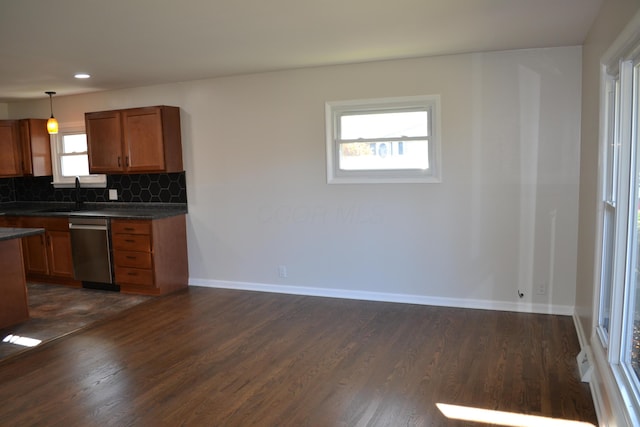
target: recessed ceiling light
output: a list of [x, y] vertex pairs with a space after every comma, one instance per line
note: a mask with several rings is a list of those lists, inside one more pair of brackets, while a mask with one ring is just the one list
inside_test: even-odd
[[80, 79], [86, 79], [90, 78], [90, 75], [86, 73], [78, 73], [74, 75], [75, 78]]

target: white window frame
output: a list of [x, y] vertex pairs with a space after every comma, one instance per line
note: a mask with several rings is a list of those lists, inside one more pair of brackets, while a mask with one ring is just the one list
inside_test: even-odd
[[[638, 13], [603, 56], [601, 70], [600, 113], [600, 152], [598, 201], [600, 205], [597, 238], [599, 245], [596, 256], [597, 267], [595, 274], [594, 334], [591, 341], [595, 358], [594, 362], [611, 403], [613, 420], [605, 420], [618, 425], [640, 425], [640, 379], [630, 366], [629, 350], [632, 339], [632, 311], [635, 307], [634, 295], [637, 277], [636, 270], [637, 250], [638, 190], [640, 167], [639, 109], [640, 89], [640, 13]], [[602, 326], [603, 294], [606, 290], [603, 284], [603, 262], [608, 255], [613, 257], [613, 277], [611, 285], [610, 318], [608, 335]], [[613, 234], [615, 239], [610, 254], [606, 253], [604, 223], [606, 210], [612, 208], [615, 215]], [[610, 170], [607, 156], [612, 134], [617, 147], [619, 159], [616, 170]], [[612, 201], [607, 199], [606, 186], [613, 173], [617, 174], [617, 187]], [[619, 86], [617, 100], [613, 103], [610, 95], [612, 86], [616, 81]]]
[[[417, 96], [325, 102], [327, 181], [330, 184], [364, 184], [387, 183], [442, 183], [440, 112], [440, 95], [423, 95]], [[429, 114], [429, 124], [430, 128], [428, 133], [429, 163], [429, 169], [369, 170], [341, 170], [339, 162], [339, 120], [342, 115], [349, 114], [380, 112], [388, 113], [405, 111], [425, 108]]]
[[625, 146], [625, 151], [621, 153], [619, 125], [620, 97], [620, 78], [619, 73], [614, 76], [604, 74], [602, 83], [603, 87], [602, 100], [604, 111], [601, 125], [602, 129], [601, 135], [603, 148], [601, 155], [603, 165], [601, 169], [601, 196], [602, 210], [601, 227], [602, 241], [600, 265], [600, 285], [599, 306], [597, 322], [597, 332], [602, 344], [606, 349], [609, 345], [609, 337], [611, 329], [611, 317], [614, 310], [613, 306], [616, 299], [614, 283], [621, 278], [615, 278], [615, 272], [621, 270], [614, 265], [621, 259], [615, 256], [615, 244], [622, 236], [617, 222], [620, 216], [617, 205], [620, 180], [629, 174], [629, 161], [620, 164], [621, 155], [628, 159], [630, 154], [626, 151], [630, 148]]
[[[75, 186], [75, 177], [66, 177], [62, 176], [61, 160], [63, 153], [62, 141], [64, 135], [79, 134], [86, 134], [85, 126], [85, 122], [76, 122], [74, 123], [60, 124], [58, 134], [50, 135], [51, 139], [53, 175], [52, 185], [56, 188], [69, 188]], [[106, 188], [107, 184], [107, 179], [105, 174], [91, 174], [84, 176], [80, 176], [79, 179], [82, 187], [87, 188]]]

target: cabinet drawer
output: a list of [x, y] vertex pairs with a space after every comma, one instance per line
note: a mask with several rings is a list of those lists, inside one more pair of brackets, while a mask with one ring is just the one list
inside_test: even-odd
[[1, 217], [0, 220], [0, 227], [11, 227], [13, 228], [20, 227], [20, 218], [18, 217]]
[[113, 246], [115, 250], [120, 251], [120, 250], [127, 251], [150, 252], [151, 247], [149, 235], [121, 234], [114, 234], [113, 237]]
[[151, 234], [151, 221], [130, 221], [114, 220], [111, 225], [112, 233], [117, 234]]
[[127, 267], [131, 267], [145, 269], [151, 269], [152, 265], [151, 254], [148, 252], [120, 251], [116, 251], [114, 254], [114, 261], [116, 266]]
[[115, 280], [117, 284], [128, 284], [146, 286], [153, 286], [154, 283], [152, 270], [123, 267], [115, 266]]
[[65, 231], [69, 231], [69, 221], [67, 217], [62, 218], [46, 217], [33, 217], [30, 216], [26, 217], [22, 217], [21, 222], [20, 221], [22, 227], [33, 228], [44, 228], [48, 231], [50, 230]]

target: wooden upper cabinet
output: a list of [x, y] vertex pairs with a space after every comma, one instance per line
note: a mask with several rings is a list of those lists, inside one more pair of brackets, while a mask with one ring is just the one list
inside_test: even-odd
[[165, 157], [161, 110], [157, 108], [138, 108], [140, 109], [127, 110], [123, 112], [124, 143], [127, 149], [125, 162], [129, 171], [134, 172], [143, 172], [161, 170], [165, 170]]
[[85, 114], [89, 156], [90, 172], [95, 173], [142, 173], [179, 172], [183, 171], [180, 120], [179, 107], [156, 106]]
[[124, 172], [124, 165], [122, 136], [121, 115], [119, 111], [105, 111], [107, 112], [85, 113], [85, 123], [88, 145], [89, 168], [92, 173]]
[[33, 176], [52, 176], [52, 171], [51, 146], [50, 137], [48, 133], [46, 125], [47, 119], [24, 119], [19, 121], [20, 142], [22, 153], [22, 174]]
[[14, 120], [2, 120], [0, 123], [0, 177], [13, 177], [22, 175], [21, 153], [20, 146], [18, 121]]
[[46, 128], [46, 119], [22, 119], [20, 120], [0, 120], [0, 177], [19, 176], [27, 175], [32, 176], [52, 176], [51, 144], [49, 135]]

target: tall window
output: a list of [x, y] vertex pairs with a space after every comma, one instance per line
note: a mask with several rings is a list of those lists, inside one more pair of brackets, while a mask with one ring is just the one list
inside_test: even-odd
[[326, 103], [327, 147], [327, 170], [329, 183], [427, 182], [440, 182], [440, 174], [439, 96], [417, 96], [412, 97], [332, 102]]
[[[640, 301], [638, 301], [640, 281], [640, 247], [640, 192], [640, 147], [638, 135], [638, 129], [640, 114], [640, 61], [636, 60], [633, 64], [632, 76], [628, 76], [631, 83], [626, 89], [632, 89], [631, 104], [629, 111], [631, 116], [626, 124], [631, 126], [627, 130], [632, 146], [631, 185], [629, 193], [628, 229], [626, 283], [624, 288], [623, 299], [626, 308], [623, 320], [622, 343], [622, 350], [621, 361], [624, 367], [626, 375], [629, 377], [636, 401], [640, 404]], [[629, 64], [624, 65], [631, 72]]]
[[[604, 160], [601, 164], [601, 220], [600, 283], [596, 330], [599, 338], [599, 343], [593, 343], [595, 348], [600, 348], [610, 366], [599, 369], [606, 376], [608, 371], [613, 373], [612, 379], [619, 389], [633, 425], [640, 425], [640, 140], [638, 130], [640, 123], [640, 32], [635, 31], [630, 39], [618, 39], [605, 55], [602, 86], [601, 155]], [[634, 25], [640, 30], [640, 14]]]
[[601, 275], [601, 294], [598, 318], [598, 331], [604, 345], [608, 347], [610, 328], [612, 304], [614, 261], [614, 253], [616, 237], [616, 206], [619, 172], [619, 130], [617, 124], [619, 97], [619, 80], [618, 75], [614, 78], [607, 78], [606, 87], [605, 109], [607, 113], [604, 123], [604, 134], [606, 149], [604, 153], [605, 157], [605, 168], [603, 176], [603, 225]]
[[100, 187], [106, 187], [106, 175], [100, 174], [90, 174], [89, 170], [87, 138], [83, 125], [67, 126], [61, 126], [58, 134], [52, 136], [53, 146], [54, 182], [54, 186], [59, 187], [74, 185], [76, 177], [79, 177], [83, 186]]

